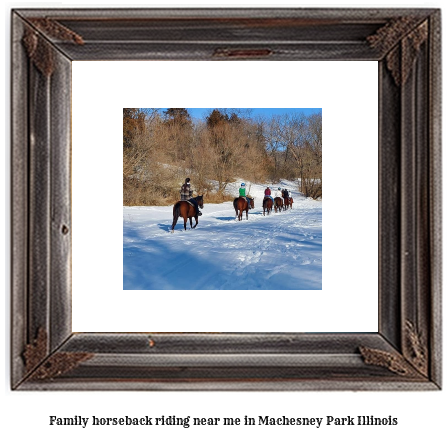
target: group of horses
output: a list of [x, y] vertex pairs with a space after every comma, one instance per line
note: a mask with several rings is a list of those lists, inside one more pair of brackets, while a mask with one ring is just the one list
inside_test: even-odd
[[[274, 207], [275, 213], [280, 212], [283, 210], [287, 210], [290, 206], [291, 209], [293, 205], [293, 197], [284, 197], [275, 197], [273, 201], [271, 197], [265, 196], [263, 200], [263, 215], [265, 215], [266, 211], [268, 216]], [[234, 198], [233, 204], [236, 214], [236, 218], [241, 221], [244, 210], [246, 214], [246, 218], [248, 221], [248, 211], [250, 208], [254, 208], [254, 202], [253, 198], [249, 198], [249, 203], [245, 197]], [[283, 196], [285, 191], [282, 191]]]
[[[173, 208], [173, 222], [171, 228], [171, 232], [173, 232], [179, 218], [182, 217], [184, 221], [184, 228], [186, 231], [186, 225], [189, 218], [190, 228], [195, 228], [198, 223], [198, 217], [194, 205], [188, 201], [178, 201]], [[293, 205], [293, 197], [284, 198], [280, 197], [275, 197], [273, 201], [271, 197], [265, 197], [263, 201], [263, 214], [267, 213], [268, 216], [274, 207], [275, 212], [286, 210]], [[236, 214], [236, 218], [241, 222], [244, 211], [246, 214], [246, 218], [248, 221], [248, 210], [254, 208], [254, 199], [252, 198], [239, 197], [234, 199], [233, 204]], [[198, 196], [193, 199], [198, 203], [199, 208], [203, 209], [203, 196]], [[192, 218], [195, 218], [195, 226], [192, 225]]]
[[293, 197], [285, 197], [283, 200], [283, 197], [275, 197], [273, 201], [271, 197], [265, 196], [263, 202], [263, 215], [265, 215], [266, 211], [268, 216], [272, 211], [274, 207], [275, 213], [280, 212], [289, 208], [293, 208]]

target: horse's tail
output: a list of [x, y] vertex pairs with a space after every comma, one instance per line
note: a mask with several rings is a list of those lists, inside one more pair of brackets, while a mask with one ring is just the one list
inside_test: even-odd
[[171, 229], [173, 231], [180, 215], [180, 203], [178, 202], [174, 205], [173, 210], [173, 221]]
[[238, 198], [235, 198], [233, 202], [233, 205], [235, 210], [236, 216], [238, 213], [238, 208], [237, 206]]

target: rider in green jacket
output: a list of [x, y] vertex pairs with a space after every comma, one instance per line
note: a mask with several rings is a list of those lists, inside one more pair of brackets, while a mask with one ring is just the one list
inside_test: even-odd
[[250, 202], [253, 198], [250, 195], [246, 194], [246, 188], [245, 183], [241, 183], [241, 187], [239, 189], [239, 196], [245, 198], [247, 202], [249, 207], [247, 208], [251, 209], [252, 208]]
[[244, 197], [246, 196], [245, 189], [246, 191], [245, 187], [245, 183], [241, 183], [241, 187], [239, 189], [239, 195], [240, 197]]

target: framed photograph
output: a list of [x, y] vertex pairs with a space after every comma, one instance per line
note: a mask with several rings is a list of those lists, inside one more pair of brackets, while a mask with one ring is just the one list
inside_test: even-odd
[[[441, 389], [441, 20], [438, 9], [19, 9], [12, 11], [12, 355], [11, 388], [21, 390], [435, 390]], [[324, 255], [316, 265], [323, 273], [320, 290], [309, 302], [297, 301], [297, 290], [276, 290], [251, 281], [219, 295], [206, 286], [162, 286], [161, 263], [147, 273], [145, 287], [139, 286], [144, 264], [122, 259], [136, 257], [126, 240], [147, 238], [163, 257], [163, 242], [154, 240], [155, 234], [139, 235], [125, 222], [137, 220], [124, 207], [123, 186], [145, 170], [132, 162], [132, 172], [125, 174], [120, 140], [126, 132], [120, 118], [125, 108], [162, 115], [164, 130], [175, 113], [164, 106], [209, 109], [201, 124], [217, 109], [229, 133], [232, 123], [246, 123], [245, 134], [255, 127], [241, 110], [251, 108], [322, 108], [324, 148], [326, 127], [331, 125], [330, 105], [307, 102], [304, 91], [299, 105], [286, 100], [296, 86], [294, 79], [312, 64], [317, 64], [312, 75], [314, 95], [335, 95], [339, 104], [351, 95], [363, 99], [362, 89], [372, 88], [372, 99], [361, 111], [356, 103], [338, 113], [350, 115], [334, 125], [333, 132], [342, 132], [364, 122], [354, 149], [345, 148], [341, 139], [334, 142], [338, 156], [356, 155], [356, 168], [339, 168], [337, 177], [354, 184], [327, 184], [325, 166], [325, 203], [323, 227], [314, 224], [324, 236]], [[316, 315], [325, 306], [333, 321], [344, 321], [348, 313], [362, 321], [364, 308], [373, 309], [374, 328], [357, 325], [354, 332], [334, 323], [318, 328], [301, 325], [301, 314]], [[191, 233], [174, 224], [171, 211], [169, 218], [140, 223], [141, 227], [154, 227], [165, 236], [193, 239], [203, 225], [217, 226], [231, 220], [226, 212], [200, 222]], [[364, 224], [345, 239], [352, 248], [353, 260], [335, 269], [339, 247], [328, 239], [332, 222], [352, 228], [356, 222]], [[350, 202], [349, 220], [341, 220], [331, 206], [331, 186]], [[136, 77], [152, 79], [158, 86], [149, 85], [140, 98], [129, 98]], [[210, 77], [221, 86], [197, 91], [191, 81], [204, 82]], [[101, 138], [89, 127], [98, 113], [106, 113], [106, 122], [97, 120]], [[108, 263], [106, 257], [117, 248], [121, 256], [118, 268]], [[339, 64], [355, 73], [334, 76]], [[290, 255], [288, 269], [293, 270], [302, 260]], [[98, 107], [92, 109], [84, 95], [97, 97]], [[113, 78], [104, 96], [98, 84]], [[209, 121], [207, 133], [195, 126], [198, 135], [212, 135]], [[191, 181], [197, 184], [201, 175], [196, 168]], [[188, 95], [188, 89], [201, 96], [194, 102]], [[250, 246], [250, 254], [260, 260], [260, 252]], [[360, 214], [374, 218], [372, 228]], [[368, 197], [365, 177], [374, 189]], [[327, 147], [323, 154], [323, 164], [332, 151]], [[106, 241], [119, 242], [110, 252]], [[228, 184], [243, 184], [232, 175]], [[246, 136], [245, 152], [254, 138]], [[217, 72], [228, 72], [225, 82]], [[78, 155], [84, 144], [87, 155]], [[85, 73], [83, 85], [76, 79]], [[247, 254], [241, 251], [241, 267]], [[290, 235], [285, 244], [296, 243]], [[206, 156], [208, 166], [215, 157]], [[240, 81], [243, 91], [235, 92]]]

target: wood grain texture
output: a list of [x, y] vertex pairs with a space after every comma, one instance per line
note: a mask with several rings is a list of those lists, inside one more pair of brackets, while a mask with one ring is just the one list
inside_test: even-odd
[[430, 61], [428, 66], [429, 82], [428, 100], [429, 104], [429, 116], [428, 120], [429, 130], [429, 146], [430, 150], [429, 157], [429, 230], [430, 252], [430, 296], [428, 300], [430, 305], [430, 333], [427, 334], [430, 353], [430, 376], [441, 385], [442, 381], [442, 271], [442, 206], [440, 200], [442, 196], [442, 134], [441, 99], [442, 93], [441, 56], [441, 12], [439, 10], [430, 15], [428, 56]]
[[400, 313], [402, 298], [400, 293], [401, 287], [401, 254], [400, 250], [403, 237], [401, 227], [401, 177], [401, 117], [400, 92], [384, 62], [380, 61], [378, 66], [379, 84], [379, 206], [379, 330], [395, 347], [401, 349], [401, 317]]
[[[441, 187], [441, 116], [440, 11], [431, 9], [205, 9], [71, 10], [67, 9], [29, 10], [13, 10], [12, 177], [13, 202], [12, 289], [13, 321], [11, 387], [22, 390], [435, 390], [441, 387]], [[378, 60], [379, 92], [379, 333], [313, 333], [71, 333], [71, 62], [75, 60], [187, 60], [225, 62], [235, 59], [255, 60], [260, 55], [270, 61], [295, 60]], [[37, 358], [31, 368], [25, 366], [24, 357]], [[35, 54], [39, 43], [45, 48], [45, 57]], [[42, 329], [47, 335], [44, 343], [39, 335]]]
[[27, 336], [28, 314], [28, 247], [29, 237], [28, 233], [29, 225], [28, 202], [29, 155], [28, 142], [29, 134], [27, 121], [29, 96], [27, 92], [28, 76], [27, 56], [24, 52], [21, 41], [24, 31], [24, 25], [22, 20], [14, 14], [12, 22], [12, 43], [11, 47], [12, 61], [11, 88], [11, 99], [13, 103], [11, 115], [11, 139], [12, 143], [11, 154], [11, 292], [11, 313], [13, 317], [11, 344], [12, 367], [11, 378], [11, 385], [16, 387], [25, 373], [25, 366], [22, 355], [28, 340]]
[[29, 245], [28, 262], [29, 266], [28, 301], [29, 311], [28, 340], [34, 339], [40, 327], [44, 327], [48, 333], [49, 316], [50, 260], [50, 195], [51, 191], [50, 178], [51, 135], [50, 130], [51, 109], [50, 104], [50, 77], [39, 69], [32, 61], [29, 65], [29, 112], [28, 116], [29, 136], [28, 144], [30, 161], [29, 178]]
[[50, 319], [49, 323], [50, 343], [50, 348], [52, 352], [72, 333], [71, 322], [71, 294], [62, 293], [59, 291], [71, 291], [71, 285], [71, 163], [71, 63], [68, 59], [57, 52], [54, 56], [54, 71], [51, 78], [50, 97], [49, 104], [53, 113], [50, 120], [51, 142], [51, 172], [50, 216], [50, 257], [51, 269], [50, 274], [49, 305]]

